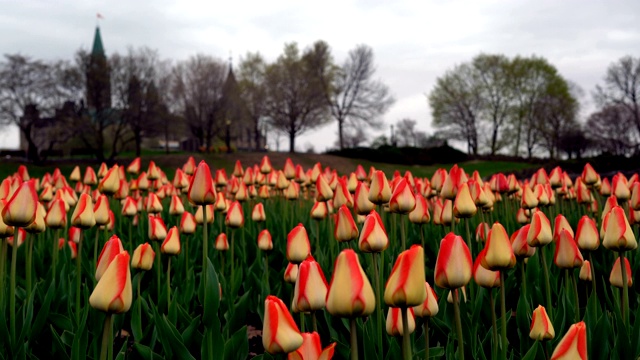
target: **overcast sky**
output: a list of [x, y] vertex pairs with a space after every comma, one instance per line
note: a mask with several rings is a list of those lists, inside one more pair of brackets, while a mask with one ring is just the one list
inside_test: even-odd
[[[2, 53], [19, 53], [45, 59], [71, 58], [78, 48], [90, 49], [98, 11], [105, 17], [100, 23], [106, 53], [125, 52], [128, 46], [146, 46], [159, 50], [161, 57], [181, 60], [197, 53], [204, 53], [227, 59], [231, 53], [235, 62], [248, 51], [258, 51], [271, 61], [279, 55], [285, 42], [296, 42], [303, 48], [320, 39], [328, 42], [338, 63], [342, 63], [348, 51], [358, 44], [366, 44], [372, 47], [376, 56], [377, 76], [390, 87], [397, 103], [385, 115], [386, 124], [391, 124], [405, 117], [416, 119], [420, 129], [430, 132], [430, 112], [425, 95], [433, 88], [436, 78], [456, 64], [468, 61], [478, 53], [501, 53], [509, 56], [534, 54], [548, 59], [564, 77], [578, 84], [585, 92], [582, 117], [586, 117], [591, 109], [591, 92], [602, 79], [609, 64], [626, 55], [640, 56], [640, 1], [535, 0], [525, 1], [431, 1], [368, 1], [328, 0], [316, 2], [294, 0], [246, 1], [108, 1], [60, 0], [52, 1], [0, 1], [0, 49]], [[312, 142], [318, 151], [335, 144], [337, 124], [333, 123], [297, 139], [297, 150], [303, 150]], [[17, 146], [17, 132], [2, 128], [0, 132], [0, 148]], [[281, 149], [287, 148], [288, 142], [283, 138]]]

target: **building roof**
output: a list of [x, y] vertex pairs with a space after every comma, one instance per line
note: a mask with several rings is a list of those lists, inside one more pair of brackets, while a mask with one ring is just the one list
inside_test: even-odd
[[99, 27], [96, 27], [91, 54], [94, 56], [105, 56], [105, 53], [102, 41]]

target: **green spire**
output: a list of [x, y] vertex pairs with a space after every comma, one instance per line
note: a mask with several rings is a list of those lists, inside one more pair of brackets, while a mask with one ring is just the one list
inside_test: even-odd
[[94, 56], [103, 56], [106, 54], [105, 53], [102, 41], [99, 27], [96, 27], [93, 43], [92, 52], [91, 54]]

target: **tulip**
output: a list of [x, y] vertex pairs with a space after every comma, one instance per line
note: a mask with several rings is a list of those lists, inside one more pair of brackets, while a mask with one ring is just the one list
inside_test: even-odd
[[112, 195], [116, 193], [120, 185], [119, 171], [116, 165], [106, 171], [104, 176], [98, 185], [98, 190], [103, 193], [107, 195]]
[[582, 171], [581, 177], [585, 184], [590, 185], [597, 183], [598, 175], [592, 166], [588, 163], [584, 165], [583, 172]]
[[216, 237], [214, 246], [216, 250], [221, 251], [227, 251], [229, 248], [229, 244], [227, 236], [225, 233], [221, 233]]
[[347, 184], [344, 180], [340, 179], [337, 184], [336, 189], [334, 193], [333, 200], [334, 206], [339, 207], [345, 205], [349, 208], [353, 208], [354, 204], [354, 201], [352, 196], [348, 189]]
[[164, 254], [173, 255], [177, 255], [180, 253], [181, 249], [179, 234], [177, 226], [173, 226], [168, 232], [161, 246], [161, 252]]
[[438, 299], [436, 294], [428, 282], [425, 282], [425, 287], [427, 296], [423, 303], [414, 307], [413, 308], [414, 315], [417, 317], [432, 317], [438, 314], [439, 310], [438, 303]]
[[624, 277], [621, 268], [621, 262], [620, 257], [616, 259], [611, 271], [609, 280], [612, 285], [618, 288], [623, 288], [625, 280], [623, 278], [627, 277], [626, 278], [627, 287], [631, 287], [633, 283], [631, 269], [629, 261], [627, 258], [624, 258], [625, 268], [626, 272], [626, 276]]
[[186, 234], [191, 234], [195, 233], [196, 227], [196, 222], [195, 218], [192, 214], [188, 212], [184, 212], [182, 215], [180, 222], [180, 229], [181, 233]]
[[271, 235], [268, 229], [264, 229], [259, 233], [258, 238], [258, 248], [263, 251], [269, 251], [273, 249], [273, 244]]
[[417, 193], [415, 196], [416, 205], [414, 210], [409, 213], [409, 219], [412, 223], [421, 225], [430, 222], [430, 217], [429, 210], [425, 199], [422, 194]]
[[[54, 229], [59, 229], [64, 228], [67, 222], [67, 215], [64, 202], [62, 199], [57, 199], [52, 202], [48, 212], [45, 218], [45, 222], [48, 227]], [[0, 237], [2, 237], [2, 233], [0, 230]], [[0, 222], [2, 221], [0, 217]]]
[[575, 240], [581, 250], [585, 250], [592, 251], [597, 250], [600, 244], [600, 240], [597, 228], [595, 222], [588, 216], [584, 215], [578, 223], [577, 229], [575, 235]]
[[622, 208], [617, 206], [610, 210], [603, 242], [604, 247], [610, 250], [618, 251], [623, 252], [621, 251], [633, 250], [637, 248], [637, 242]]
[[288, 263], [284, 273], [284, 281], [293, 284], [295, 284], [297, 280], [299, 269], [299, 268], [298, 264], [290, 263]]
[[[386, 323], [386, 330], [389, 335], [394, 336], [404, 336], [403, 326], [403, 322], [401, 314], [401, 309], [396, 307], [390, 307], [387, 314]], [[415, 324], [414, 313], [413, 309], [409, 309], [407, 318], [408, 322], [408, 326], [407, 326], [409, 334], [413, 333], [415, 329]]]
[[35, 234], [43, 232], [46, 230], [46, 224], [44, 218], [46, 215], [46, 211], [43, 205], [38, 201], [37, 206], [36, 216], [33, 222], [24, 228], [27, 232]]
[[471, 255], [467, 246], [461, 238], [453, 233], [449, 233], [442, 239], [436, 262], [435, 271], [435, 282], [437, 286], [444, 288], [453, 289], [461, 287], [465, 285], [470, 281], [472, 274], [472, 262]]
[[587, 281], [593, 281], [591, 265], [589, 260], [584, 260], [584, 261], [580, 269], [579, 276], [580, 280]]
[[462, 179], [463, 173], [465, 172], [455, 164], [450, 170], [444, 181], [440, 190], [440, 196], [446, 199], [453, 200], [456, 196], [458, 191], [461, 184], [467, 181]]
[[588, 360], [587, 347], [587, 341], [586, 324], [582, 321], [571, 325], [571, 326], [566, 334], [558, 343], [551, 357], [551, 360]]
[[541, 341], [554, 339], [555, 335], [555, 331], [547, 313], [545, 308], [540, 304], [533, 312], [529, 335], [531, 339]]
[[123, 313], [129, 310], [132, 300], [132, 294], [131, 279], [129, 265], [129, 255], [126, 251], [122, 251], [115, 255], [100, 278], [96, 286], [89, 299], [90, 305], [95, 309], [109, 313]]
[[317, 179], [316, 184], [316, 201], [325, 201], [329, 200], [333, 198], [334, 193], [329, 184], [326, 180], [324, 176], [320, 175]]
[[563, 229], [568, 231], [573, 238], [574, 234], [574, 233], [566, 218], [561, 214], [560, 214], [555, 217], [554, 226], [553, 239], [556, 243], [557, 242], [561, 231]]
[[35, 187], [35, 180], [30, 180], [22, 183], [2, 209], [2, 217], [5, 224], [9, 226], [20, 227], [26, 227], [35, 220], [38, 200], [37, 193]]
[[302, 333], [303, 341], [302, 346], [295, 351], [288, 354], [288, 360], [331, 360], [334, 354], [336, 343], [332, 343], [323, 350], [321, 345], [320, 336], [316, 331], [311, 333]]
[[216, 193], [214, 188], [210, 170], [208, 165], [203, 161], [201, 161], [195, 171], [188, 189], [188, 197], [191, 202], [197, 205], [213, 204], [216, 199]]
[[161, 203], [159, 198], [155, 193], [151, 192], [150, 192], [146, 200], [145, 208], [147, 212], [153, 214], [162, 212], [163, 208], [162, 203]]
[[410, 249], [402, 252], [398, 257], [387, 282], [384, 294], [384, 300], [387, 305], [394, 307], [400, 307], [404, 308], [416, 306], [424, 302], [427, 295], [424, 285], [425, 281], [424, 262], [424, 252], [422, 247], [418, 245], [413, 245]]
[[269, 158], [265, 155], [262, 159], [260, 163], [259, 169], [262, 174], [267, 174], [271, 173], [273, 169]]
[[[249, 194], [247, 186], [243, 183], [239, 183], [239, 184], [236, 189], [232, 188], [231, 193], [235, 194], [234, 195], [234, 199], [237, 201], [242, 202], [246, 201], [249, 197]], [[238, 181], [234, 181], [235, 184]]]
[[148, 236], [150, 240], [162, 241], [166, 238], [167, 234], [166, 227], [162, 218], [150, 215], [148, 217]]
[[530, 220], [528, 214], [530, 210], [522, 209], [524, 208], [519, 208], [516, 215], [516, 219], [517, 223], [522, 225], [530, 223]]
[[310, 245], [306, 229], [304, 227], [302, 224], [298, 224], [295, 228], [290, 231], [287, 237], [286, 257], [290, 263], [298, 264], [305, 260], [310, 254]]
[[463, 183], [458, 189], [457, 194], [455, 198], [455, 202], [453, 206], [453, 215], [457, 218], [468, 218], [473, 216], [477, 212], [477, 208], [471, 196], [467, 183]]
[[131, 267], [142, 270], [149, 270], [152, 268], [154, 259], [155, 257], [155, 253], [149, 243], [143, 243], [138, 246], [135, 250], [132, 257], [131, 262]]
[[394, 213], [407, 214], [414, 210], [416, 203], [415, 196], [411, 188], [406, 179], [402, 178], [398, 183], [393, 192], [389, 202], [390, 212]]
[[75, 208], [71, 218], [71, 225], [83, 229], [87, 229], [94, 226], [96, 223], [96, 221], [93, 209], [93, 204], [91, 198], [88, 194], [82, 193], [80, 198]]
[[106, 225], [109, 221], [109, 210], [110, 212], [109, 202], [108, 198], [104, 195], [100, 195], [97, 199], [93, 208], [93, 211], [95, 219], [95, 223], [98, 225]]
[[512, 247], [514, 254], [517, 258], [522, 258], [522, 259], [530, 257], [535, 254], [536, 248], [528, 245], [527, 240], [527, 235], [530, 227], [530, 223], [521, 228], [516, 231], [511, 237]]
[[527, 242], [529, 246], [538, 247], [546, 245], [550, 243], [553, 239], [550, 223], [548, 219], [542, 211], [537, 211], [532, 214], [531, 225], [527, 237]]
[[13, 236], [11, 236], [7, 237], [7, 244], [13, 248], [15, 243], [16, 244], [16, 248], [18, 248], [23, 245], [25, 241], [27, 236], [27, 232], [22, 228], [17, 228], [19, 229], [15, 231]]
[[560, 269], [570, 269], [581, 266], [583, 262], [583, 258], [570, 232], [566, 229], [561, 229], [556, 245], [554, 256], [554, 262]]
[[194, 218], [197, 224], [203, 224], [205, 219], [204, 220], [204, 216], [203, 212], [206, 211], [206, 223], [211, 225], [214, 221], [214, 205], [204, 205], [202, 206], [198, 206]]
[[261, 203], [257, 203], [254, 207], [252, 211], [251, 217], [254, 222], [262, 222], [266, 221], [266, 216], [264, 208], [264, 205]]
[[303, 338], [298, 328], [284, 303], [277, 297], [270, 295], [265, 299], [265, 305], [263, 326], [262, 339], [264, 348], [269, 354], [285, 353], [289, 353], [298, 349], [303, 344]]
[[240, 203], [235, 200], [231, 205], [227, 213], [225, 220], [225, 224], [229, 227], [234, 228], [238, 228], [243, 227], [244, 223], [244, 217]]
[[374, 311], [375, 305], [375, 298], [373, 289], [360, 264], [357, 254], [352, 249], [345, 249], [337, 257], [326, 301], [326, 307], [328, 312], [334, 316], [351, 318], [355, 317], [368, 316]]
[[631, 193], [627, 184], [626, 180], [623, 175], [619, 173], [613, 176], [612, 183], [612, 194], [621, 202], [629, 200], [631, 196]]
[[121, 241], [117, 235], [113, 235], [105, 244], [98, 258], [95, 275], [96, 280], [100, 280], [108, 268], [112, 260], [119, 254], [124, 250]]
[[480, 263], [485, 259], [486, 253], [486, 248], [479, 253], [479, 254], [474, 263], [473, 268], [473, 276], [476, 283], [480, 286], [485, 288], [489, 288], [500, 287], [501, 284], [500, 279], [500, 271], [493, 271], [486, 268]]
[[505, 229], [500, 223], [496, 222], [494, 224], [489, 232], [485, 246], [486, 253], [484, 258], [482, 261], [482, 266], [490, 270], [505, 270], [515, 266], [516, 260], [510, 241]]
[[338, 242], [347, 242], [358, 238], [359, 232], [350, 211], [344, 204], [338, 211], [335, 223], [334, 232], [334, 236]]
[[489, 224], [483, 222], [479, 224], [478, 225], [475, 231], [475, 236], [476, 242], [485, 242], [489, 233], [490, 229]]
[[365, 215], [375, 208], [375, 204], [369, 200], [369, 189], [366, 184], [362, 182], [358, 182], [357, 187], [356, 185], [354, 204], [354, 209], [356, 213], [361, 215]]
[[172, 195], [169, 208], [169, 214], [174, 216], [183, 214], [185, 210], [182, 201], [178, 195]]
[[376, 170], [373, 175], [371, 181], [368, 199], [373, 203], [379, 205], [387, 203], [390, 199], [392, 194], [391, 189], [388, 182], [385, 174], [381, 170]]
[[326, 218], [328, 214], [327, 202], [314, 202], [314, 205], [312, 206], [311, 213], [311, 218], [315, 220], [321, 220]]
[[325, 307], [328, 287], [324, 274], [319, 264], [310, 256], [299, 265], [297, 278], [295, 284], [293, 302], [293, 309], [297, 312], [311, 312], [321, 310]]
[[360, 250], [367, 253], [372, 252], [380, 252], [386, 249], [389, 244], [388, 236], [381, 219], [378, 213], [374, 209], [366, 218], [359, 239], [359, 246]]

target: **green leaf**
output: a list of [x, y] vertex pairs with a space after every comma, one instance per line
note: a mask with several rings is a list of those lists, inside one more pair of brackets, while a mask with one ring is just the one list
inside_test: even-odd
[[218, 311], [220, 302], [219, 291], [220, 293], [218, 278], [213, 266], [213, 265], [209, 259], [207, 262], [207, 283], [205, 288], [203, 321], [204, 325], [208, 328], [212, 326], [214, 318], [218, 317]]
[[235, 333], [239, 329], [246, 324], [246, 317], [248, 310], [248, 301], [250, 293], [248, 292], [243, 295], [238, 300], [231, 309], [226, 313], [228, 322], [225, 326], [225, 333]]
[[[523, 360], [535, 360], [536, 358], [537, 353], [541, 344], [539, 341], [536, 341], [526, 354], [524, 356], [522, 359]], [[544, 349], [541, 350], [544, 352]]]
[[245, 359], [248, 355], [248, 345], [247, 330], [246, 326], [244, 326], [234, 333], [229, 340], [225, 343], [224, 350], [224, 359], [227, 360], [239, 359], [241, 360]]
[[189, 352], [187, 348], [183, 344], [181, 336], [173, 324], [168, 321], [167, 317], [163, 315], [161, 321], [159, 321], [165, 329], [164, 332], [168, 340], [173, 351], [178, 358], [183, 359], [195, 359]]
[[84, 359], [86, 358], [87, 350], [88, 333], [86, 329], [87, 321], [88, 307], [85, 307], [82, 314], [80, 324], [75, 334], [72, 345], [71, 359], [75, 360]]
[[31, 342], [39, 335], [44, 327], [46, 321], [50, 310], [50, 305], [54, 297], [55, 293], [55, 287], [54, 283], [51, 283], [47, 291], [44, 301], [41, 305], [32, 327], [29, 338]]
[[158, 359], [163, 358], [162, 355], [158, 354], [154, 352], [147, 346], [138, 343], [134, 343], [133, 347], [134, 349], [142, 359], [147, 360]]
[[197, 329], [200, 323], [200, 316], [196, 316], [192, 321], [188, 327], [182, 332], [181, 337], [185, 346], [189, 348], [191, 347], [192, 341], [195, 333], [196, 334], [197, 333]]
[[142, 324], [141, 313], [141, 302], [139, 298], [137, 298], [132, 309], [131, 316], [131, 327], [133, 336], [135, 342], [140, 342], [143, 338]]

